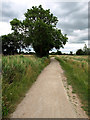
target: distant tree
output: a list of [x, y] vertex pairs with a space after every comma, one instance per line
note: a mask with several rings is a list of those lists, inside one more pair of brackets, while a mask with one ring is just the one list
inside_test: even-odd
[[90, 55], [90, 48], [87, 48], [88, 55]]
[[56, 52], [51, 52], [50, 55], [56, 55]]
[[3, 35], [2, 38], [2, 53], [5, 55], [10, 55], [16, 53], [17, 53], [17, 49], [15, 49], [15, 45], [14, 47], [15, 43], [14, 39], [13, 39], [11, 34], [7, 34], [9, 35]]
[[22, 34], [23, 37], [25, 41], [26, 46], [32, 45], [32, 46], [34, 49], [37, 55], [37, 56], [41, 57], [50, 55], [49, 54], [49, 52], [54, 46], [57, 49], [59, 49], [65, 45], [67, 41], [68, 37], [67, 39], [66, 34], [64, 36], [61, 32], [61, 30], [56, 28], [57, 21], [58, 23], [57, 17], [53, 16], [54, 15], [50, 13], [50, 9], [46, 10], [43, 9], [41, 5], [39, 7], [33, 6], [32, 9], [28, 9], [26, 13], [24, 14], [25, 16], [25, 20], [21, 21], [15, 18], [16, 19], [14, 19], [10, 22], [12, 27], [12, 31], [13, 29], [15, 33]]
[[70, 55], [73, 55], [73, 53], [74, 52], [70, 51]]
[[58, 55], [62, 55], [62, 52], [61, 51], [57, 51], [56, 55], [57, 54]]
[[84, 53], [82, 49], [78, 49], [76, 52], [76, 55], [84, 55]]
[[10, 33], [12, 34], [4, 35], [1, 36], [2, 40], [2, 53], [5, 55], [13, 55], [19, 52], [18, 51], [18, 50], [21, 51], [22, 46], [24, 48], [25, 47], [23, 41], [22, 40], [22, 36], [19, 35], [21, 34], [17, 35], [14, 33]]
[[83, 48], [83, 51], [86, 56], [88, 53], [88, 49], [86, 43]]

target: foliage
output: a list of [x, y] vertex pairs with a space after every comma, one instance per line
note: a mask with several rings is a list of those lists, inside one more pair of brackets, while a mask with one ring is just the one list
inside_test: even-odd
[[50, 9], [46, 10], [43, 9], [41, 5], [39, 7], [33, 6], [32, 9], [28, 9], [26, 13], [24, 14], [25, 16], [25, 20], [21, 21], [15, 18], [16, 19], [14, 19], [10, 22], [12, 27], [12, 31], [13, 29], [15, 33], [22, 34], [23, 38], [25, 38], [25, 43], [27, 46], [32, 45], [32, 46], [34, 49], [37, 55], [37, 56], [44, 57], [42, 56], [47, 56], [49, 55], [49, 51], [54, 47], [57, 49], [61, 48], [62, 47], [66, 44], [68, 37], [67, 39], [66, 34], [64, 35], [60, 32], [62, 31], [56, 28], [57, 21], [58, 23], [57, 17], [56, 17], [52, 15], [54, 14], [50, 13]]
[[78, 49], [76, 52], [76, 55], [84, 55], [84, 53], [82, 49]]
[[22, 47], [23, 49], [25, 46], [23, 42], [23, 40], [22, 35], [18, 34], [16, 34], [15, 32], [7, 35], [5, 35], [1, 36], [2, 40], [2, 53], [5, 55], [13, 55], [17, 53], [18, 53], [18, 49], [20, 52]]
[[90, 55], [90, 48], [88, 48], [86, 44], [85, 44], [83, 48], [83, 51], [82, 49], [78, 49], [76, 52], [76, 55]]
[[62, 55], [62, 52], [60, 51], [56, 51], [58, 52], [52, 52], [48, 54], [50, 55]]
[[74, 52], [70, 51], [70, 55], [73, 55], [73, 53]]
[[90, 55], [90, 48], [87, 48], [87, 55]]
[[45, 66], [48, 64], [49, 64], [49, 59], [45, 58], [47, 57], [39, 58], [32, 56], [28, 56], [18, 55], [16, 56], [3, 56], [2, 59], [2, 76], [3, 74], [2, 83], [2, 108], [3, 118], [5, 115], [5, 117], [9, 115], [10, 113], [14, 111], [17, 105], [21, 100], [24, 96], [26, 92], [35, 81], [37, 77]]
[[62, 55], [62, 52], [61, 51], [57, 51], [56, 55]]
[[86, 43], [83, 48], [84, 55], [85, 53], [87, 55], [88, 53], [88, 49]]

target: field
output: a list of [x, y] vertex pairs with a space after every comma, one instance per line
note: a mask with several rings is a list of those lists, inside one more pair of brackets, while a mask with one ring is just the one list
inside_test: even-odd
[[[38, 58], [34, 56], [24, 55], [17, 55], [13, 56], [3, 56], [2, 59], [2, 77], [3, 75], [2, 82], [2, 109], [3, 117], [9, 117], [10, 113], [12, 113], [21, 101], [25, 95], [25, 94], [31, 86], [36, 80], [37, 77], [46, 65], [47, 66], [50, 62], [50, 60], [45, 57], [41, 58]], [[67, 78], [67, 82], [71, 85], [73, 89], [73, 93], [76, 93], [80, 99], [82, 103], [82, 107], [87, 113], [88, 111], [88, 56], [77, 56], [71, 55], [73, 56], [67, 55], [55, 55], [56, 58], [60, 63], [64, 71]]]
[[3, 75], [2, 82], [2, 111], [3, 117], [9, 116], [10, 113], [14, 111], [18, 103], [20, 103], [20, 102], [25, 95], [25, 94], [30, 87], [35, 81], [37, 77], [43, 69], [45, 66], [49, 64], [50, 60], [45, 57], [41, 58], [38, 58], [34, 56], [29, 56], [18, 55], [14, 56], [3, 56], [2, 59], [2, 77]]
[[64, 55], [58, 56], [60, 55], [56, 56], [56, 58], [60, 63], [60, 64], [65, 72], [65, 76], [66, 74], [68, 84], [70, 84], [71, 85], [73, 89], [73, 93], [77, 93], [81, 101], [83, 106], [82, 107], [87, 113], [88, 111], [88, 56], [76, 56]]

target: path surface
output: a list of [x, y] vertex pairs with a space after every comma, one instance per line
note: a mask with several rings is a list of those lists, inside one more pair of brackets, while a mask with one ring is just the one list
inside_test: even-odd
[[72, 105], [69, 100], [64, 87], [62, 81], [62, 75], [61, 75], [63, 71], [62, 70], [60, 66], [58, 61], [57, 61], [53, 58], [52, 57], [51, 62], [42, 72], [37, 79], [37, 80], [33, 86], [30, 89], [23, 100], [18, 106], [16, 110], [11, 116], [11, 118], [77, 118], [77, 115]]

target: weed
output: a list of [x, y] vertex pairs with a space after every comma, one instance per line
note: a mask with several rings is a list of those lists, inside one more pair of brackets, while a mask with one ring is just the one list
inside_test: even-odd
[[[77, 93], [82, 102], [84, 107], [83, 107], [86, 112], [88, 108], [87, 105], [88, 107], [88, 65], [87, 61], [88, 57], [78, 56], [79, 57], [75, 56], [71, 57], [72, 56], [67, 56], [67, 57], [63, 55], [63, 57], [61, 56], [56, 57], [56, 58], [60, 63], [60, 64], [64, 70], [65, 72], [65, 76], [66, 74], [68, 84], [72, 85], [73, 90], [72, 93]], [[71, 59], [68, 59], [69, 58]]]
[[3, 100], [2, 104], [2, 108], [3, 118], [5, 115], [5, 117], [7, 116], [14, 111], [17, 105], [22, 99], [25, 95], [26, 92], [30, 87], [36, 80], [37, 76], [38, 76], [45, 66], [49, 64], [49, 59], [45, 58], [47, 57], [42, 58], [38, 58], [34, 56], [27, 56], [19, 55], [21, 56], [17, 55], [19, 56], [3, 56], [2, 59], [2, 76], [3, 74], [2, 83], [2, 97], [3, 95], [2, 102]]

